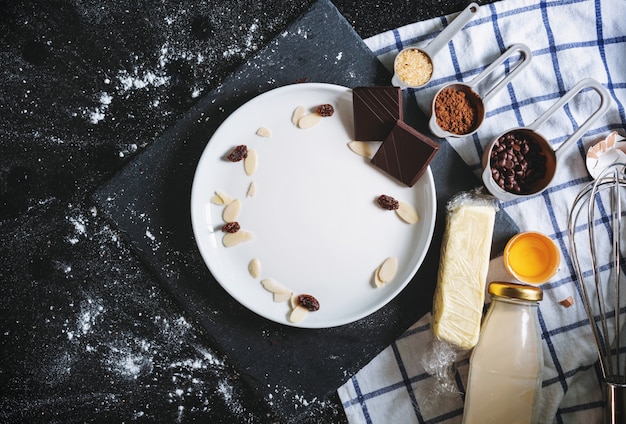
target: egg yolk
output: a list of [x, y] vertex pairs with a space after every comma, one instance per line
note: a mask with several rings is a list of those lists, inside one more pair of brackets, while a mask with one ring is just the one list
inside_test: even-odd
[[528, 234], [522, 234], [511, 243], [508, 249], [507, 256], [508, 264], [514, 273], [518, 275], [519, 279], [526, 282], [535, 283], [543, 282], [549, 279], [554, 272], [558, 263], [558, 253], [553, 243], [549, 240], [544, 240], [542, 236], [530, 233]]

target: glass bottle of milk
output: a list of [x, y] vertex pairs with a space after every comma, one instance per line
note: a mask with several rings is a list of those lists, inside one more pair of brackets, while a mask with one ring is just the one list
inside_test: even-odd
[[532, 424], [537, 422], [539, 397], [541, 388], [543, 365], [543, 353], [540, 329], [538, 319], [538, 305], [543, 296], [542, 290], [537, 287], [512, 283], [492, 282], [488, 289], [492, 301], [482, 325], [478, 342], [471, 355], [468, 381], [465, 399], [463, 420], [463, 424]]

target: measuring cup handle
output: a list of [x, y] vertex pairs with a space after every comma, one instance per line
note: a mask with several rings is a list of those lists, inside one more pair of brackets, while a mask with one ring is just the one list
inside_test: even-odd
[[479, 5], [475, 3], [470, 3], [461, 13], [457, 15], [449, 25], [445, 28], [427, 45], [420, 49], [427, 54], [432, 59], [434, 55], [448, 43], [459, 30], [460, 30], [478, 13]]
[[392, 78], [391, 83], [392, 85], [401, 88], [399, 89], [404, 89], [408, 87], [402, 82], [398, 76], [394, 74]]
[[486, 94], [482, 96], [484, 103], [487, 103], [489, 99], [500, 91], [504, 87], [520, 72], [529, 64], [532, 57], [532, 54], [528, 46], [522, 43], [518, 43], [509, 47], [504, 53], [468, 84], [472, 87], [474, 87], [481, 81], [509, 58], [515, 54], [520, 53], [521, 57], [520, 62], [511, 71]]
[[561, 151], [564, 151], [567, 146], [581, 137], [600, 116], [604, 115], [610, 106], [610, 95], [604, 86], [592, 78], [587, 78], [582, 80], [571, 89], [558, 101], [554, 104], [527, 128], [536, 131], [538, 127], [553, 115], [556, 111], [562, 107], [577, 94], [585, 88], [590, 88], [596, 91], [600, 98], [600, 104], [594, 113], [589, 116], [583, 124], [579, 126], [577, 130], [566, 140], [555, 149], [555, 154], [558, 160]]
[[490, 193], [497, 197], [501, 201], [508, 201], [515, 200], [518, 196], [514, 194], [508, 192], [499, 187], [493, 178], [491, 172], [491, 168], [488, 164], [483, 170], [481, 175], [483, 183]]

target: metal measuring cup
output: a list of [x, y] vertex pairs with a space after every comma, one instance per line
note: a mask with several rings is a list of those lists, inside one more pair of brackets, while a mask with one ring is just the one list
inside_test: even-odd
[[[495, 197], [502, 201], [509, 201], [527, 197], [541, 193], [550, 185], [557, 170], [557, 164], [566, 148], [575, 143], [590, 127], [600, 116], [604, 115], [610, 106], [610, 96], [607, 90], [599, 83], [590, 77], [579, 82], [529, 126], [510, 129], [500, 135], [493, 140], [483, 154], [482, 163], [483, 168], [482, 179], [485, 186]], [[499, 139], [508, 135], [514, 136], [519, 139], [524, 138], [533, 149], [537, 148], [541, 156], [545, 157], [545, 163], [535, 163], [533, 171], [539, 173], [540, 178], [532, 181], [524, 191], [514, 192], [513, 188], [504, 188], [497, 184], [494, 178], [494, 168], [491, 163], [492, 152]], [[584, 88], [590, 88], [596, 91], [601, 99], [598, 107], [575, 132], [555, 149], [551, 146], [550, 142], [536, 131], [540, 126]]]
[[[391, 81], [392, 85], [399, 87], [403, 89], [408, 87], [413, 88], [417, 88], [427, 84], [430, 80], [434, 71], [433, 58], [452, 38], [455, 34], [463, 28], [466, 23], [470, 21], [479, 10], [479, 5], [475, 3], [470, 3], [462, 12], [427, 45], [423, 47], [411, 46], [405, 48], [399, 52], [394, 61], [394, 74]], [[407, 77], [403, 77], [405, 73], [411, 74], [411, 78]]]
[[[529, 47], [522, 43], [518, 43], [511, 46], [499, 57], [485, 69], [476, 77], [468, 83], [454, 83], [445, 85], [437, 92], [432, 101], [431, 112], [431, 117], [429, 121], [429, 128], [432, 134], [440, 138], [451, 137], [464, 137], [472, 134], [477, 131], [484, 120], [485, 116], [485, 104], [514, 78], [520, 72], [529, 64], [532, 57]], [[438, 116], [436, 112], [436, 106], [438, 98], [447, 89], [451, 89], [465, 94], [465, 98], [474, 110], [475, 114], [473, 123], [468, 130], [458, 133], [442, 129], [438, 120]], [[479, 83], [509, 58], [519, 53], [520, 59], [516, 66], [486, 94], [482, 96], [474, 90]]]

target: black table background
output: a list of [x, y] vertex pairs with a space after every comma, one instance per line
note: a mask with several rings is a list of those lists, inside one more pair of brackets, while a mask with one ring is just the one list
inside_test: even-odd
[[[0, 279], [2, 294], [1, 311], [0, 420], [4, 422], [106, 422], [137, 421], [274, 422], [269, 409], [252, 395], [228, 360], [215, 352], [208, 337], [141, 262], [94, 205], [90, 195], [144, 149], [232, 71], [306, 10], [311, 1], [133, 1], [93, 1], [0, 2]], [[466, 1], [339, 1], [333, 2], [362, 38], [402, 25], [462, 9]], [[345, 422], [338, 399], [302, 400], [294, 406], [307, 410], [307, 422]], [[276, 395], [297, 398], [298, 394], [277, 391]]]

